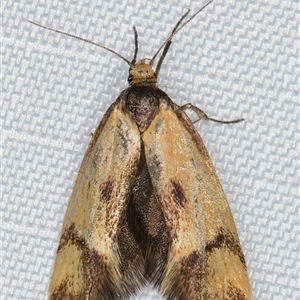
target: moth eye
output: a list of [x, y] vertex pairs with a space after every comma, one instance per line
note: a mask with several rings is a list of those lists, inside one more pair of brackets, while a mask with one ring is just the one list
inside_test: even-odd
[[130, 74], [128, 77], [128, 82], [130, 85], [133, 79], [133, 75]]

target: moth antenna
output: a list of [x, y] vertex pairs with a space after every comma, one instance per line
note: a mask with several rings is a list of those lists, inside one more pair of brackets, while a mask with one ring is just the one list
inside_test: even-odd
[[185, 13], [177, 23], [171, 34], [159, 48], [152, 58], [149, 64], [152, 66], [156, 57], [163, 47], [164, 47], [163, 53], [159, 61], [156, 69], [156, 73], [157, 77], [161, 66], [169, 48], [172, 42], [172, 39], [174, 36], [176, 34], [184, 27], [212, 2], [214, 0], [211, 0], [208, 2], [197, 11], [185, 22], [179, 27], [179, 26], [183, 20], [187, 15], [189, 12], [189, 10]]
[[[107, 47], [92, 41], [75, 35], [59, 30], [55, 29], [42, 25], [30, 20], [28, 20], [28, 22], [39, 27], [46, 29], [50, 31], [62, 34], [66, 36], [68, 36], [91, 44], [106, 50], [114, 54], [126, 62], [130, 67], [134, 67], [134, 65], [127, 59], [120, 54], [113, 50]], [[135, 56], [137, 52], [137, 43], [136, 45], [136, 49]]]
[[[163, 52], [160, 58], [156, 67], [155, 73], [158, 78], [158, 76], [159, 72], [164, 59], [168, 51], [170, 46], [171, 46], [172, 40], [170, 39], [165, 45]], [[186, 16], [187, 16], [190, 11], [189, 9], [181, 18], [177, 23], [174, 28], [171, 34], [171, 36], [175, 34], [175, 30], [176, 31], [178, 27]], [[149, 64], [152, 65], [154, 62], [155, 56], [159, 53], [157, 52], [152, 59], [151, 59]]]
[[133, 26], [134, 34], [135, 49], [134, 56], [131, 62], [132, 65], [135, 65], [138, 51], [138, 34], [135, 26]]

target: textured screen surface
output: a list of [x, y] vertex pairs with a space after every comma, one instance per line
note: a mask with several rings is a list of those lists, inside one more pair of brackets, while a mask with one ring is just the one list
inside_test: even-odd
[[[2, 53], [1, 163], [2, 169], [1, 223], [2, 258], [1, 275], [1, 299], [45, 299], [64, 215], [78, 169], [93, 132], [109, 106], [127, 85], [128, 66], [116, 56], [92, 45], [39, 28], [28, 23], [27, 19], [93, 40], [116, 50], [128, 59], [132, 58], [134, 48], [132, 26], [137, 26], [140, 46], [139, 58], [152, 56], [186, 10], [196, 11], [205, 1], [134, 1], [130, 0], [76, 1], [6, 1], [2, 2]], [[247, 261], [254, 299], [299, 299], [299, 68], [298, 1], [224, 1], [216, 0], [176, 36], [160, 73], [158, 84], [177, 104], [194, 103], [212, 117], [227, 120], [244, 117], [245, 121], [239, 124], [223, 125], [211, 122], [201, 122], [196, 125], [207, 147], [231, 207]], [[162, 299], [158, 292], [148, 286], [132, 299]]]

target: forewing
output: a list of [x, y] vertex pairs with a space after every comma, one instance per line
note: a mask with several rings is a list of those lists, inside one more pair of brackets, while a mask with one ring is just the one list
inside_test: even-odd
[[[129, 266], [139, 259], [140, 253], [138, 248], [134, 243], [133, 237], [129, 231], [124, 217], [130, 191], [136, 175], [136, 170], [140, 156], [140, 135], [137, 127], [127, 113], [123, 111], [121, 101], [116, 101], [109, 109], [93, 136], [80, 168], [68, 206], [64, 221], [53, 273], [49, 289], [49, 299], [117, 299], [117, 295], [126, 294], [122, 289], [122, 277], [129, 274], [128, 268], [122, 272], [122, 263]], [[118, 240], [121, 235], [126, 240], [131, 250], [130, 262], [123, 261], [122, 251], [126, 252], [126, 242], [123, 242], [123, 250], [119, 248]]]
[[251, 292], [244, 258], [241, 248], [233, 218], [222, 188], [203, 142], [190, 120], [181, 109], [167, 98], [161, 101], [158, 111], [151, 124], [142, 136], [147, 163], [155, 195], [164, 215], [166, 224], [171, 240], [167, 265], [162, 284], [162, 290], [167, 299], [251, 299]]

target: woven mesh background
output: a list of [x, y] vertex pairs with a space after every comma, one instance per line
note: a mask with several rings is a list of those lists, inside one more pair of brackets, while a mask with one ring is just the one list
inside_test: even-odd
[[[1, 158], [2, 170], [1, 233], [2, 248], [1, 255], [1, 299], [45, 299], [65, 210], [79, 166], [91, 136], [107, 108], [127, 85], [128, 66], [112, 54], [80, 41], [41, 29], [28, 23], [28, 19], [78, 35], [106, 45], [131, 59], [134, 47], [132, 25], [136, 26], [139, 33], [140, 57], [150, 57], [171, 31], [176, 22], [189, 7], [193, 13], [205, 1], [135, 1], [129, 0], [77, 1], [2, 1], [2, 61]], [[299, 299], [299, 58], [299, 20], [298, 1], [236, 1], [215, 1], [176, 36], [160, 73], [159, 84], [178, 105], [190, 102], [202, 108], [208, 115], [221, 119], [246, 118], [242, 124], [222, 125], [210, 122], [201, 122], [197, 127], [207, 146], [233, 212], [246, 258], [255, 299]], [[148, 286], [133, 299], [161, 299], [158, 293]]]

